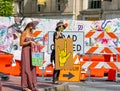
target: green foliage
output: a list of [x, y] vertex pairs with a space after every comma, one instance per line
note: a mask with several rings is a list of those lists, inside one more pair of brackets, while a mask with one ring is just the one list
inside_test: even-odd
[[13, 12], [13, 8], [14, 8], [13, 4], [13, 0], [0, 0], [0, 16], [12, 16]]

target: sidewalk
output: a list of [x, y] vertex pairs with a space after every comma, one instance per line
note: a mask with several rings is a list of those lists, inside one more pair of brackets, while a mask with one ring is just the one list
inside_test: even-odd
[[[39, 91], [69, 91], [69, 87], [68, 87], [67, 83], [62, 83], [57, 85], [55, 84], [51, 84], [53, 83], [49, 81], [49, 80], [45, 82], [43, 82], [43, 80], [41, 80], [41, 83], [40, 80], [41, 79], [43, 79], [41, 77], [36, 79], [38, 79], [38, 85]], [[10, 76], [10, 79], [7, 81], [1, 81], [2, 83], [2, 91], [21, 91], [21, 77], [15, 76]]]
[[80, 82], [68, 83], [68, 84], [70, 91], [120, 91], [120, 78], [118, 78], [118, 82], [114, 81], [109, 81], [108, 82], [107, 77], [99, 78], [94, 77], [96, 78], [91, 78], [91, 80], [82, 81]]

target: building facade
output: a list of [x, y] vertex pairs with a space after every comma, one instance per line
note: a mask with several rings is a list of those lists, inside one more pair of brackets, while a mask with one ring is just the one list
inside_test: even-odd
[[84, 10], [80, 11], [80, 14], [82, 18], [80, 19], [85, 20], [101, 20], [105, 19], [103, 20], [108, 19], [119, 18], [120, 16], [120, 0], [83, 0], [83, 6], [84, 4], [83, 9]]
[[15, 0], [15, 13], [21, 13], [24, 15], [22, 16], [43, 18], [54, 19], [64, 19], [81, 20], [99, 20], [106, 19], [119, 18], [120, 16], [120, 0]]
[[16, 7], [19, 8], [15, 10], [17, 10], [22, 13], [23, 13], [24, 16], [31, 17], [49, 18], [52, 19], [70, 19], [77, 20], [79, 13], [80, 9], [81, 11], [81, 5], [79, 4], [83, 4], [79, 1], [81, 0], [42, 0], [40, 1], [44, 1], [44, 3], [39, 2], [40, 0], [16, 0]]

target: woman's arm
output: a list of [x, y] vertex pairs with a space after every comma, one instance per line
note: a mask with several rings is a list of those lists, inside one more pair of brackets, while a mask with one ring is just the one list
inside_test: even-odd
[[56, 36], [55, 34], [55, 39], [58, 39], [61, 35], [61, 31], [60, 31], [58, 32], [57, 32]]

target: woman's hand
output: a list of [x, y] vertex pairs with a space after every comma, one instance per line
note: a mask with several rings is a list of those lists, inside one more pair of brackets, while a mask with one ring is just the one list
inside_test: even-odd
[[61, 35], [61, 31], [58, 31], [57, 34], [59, 37]]
[[35, 43], [38, 45], [41, 45], [39, 41]]
[[36, 42], [32, 41], [30, 41], [30, 43], [36, 45]]
[[61, 31], [58, 31], [56, 37], [54, 38], [58, 39], [61, 35]]

